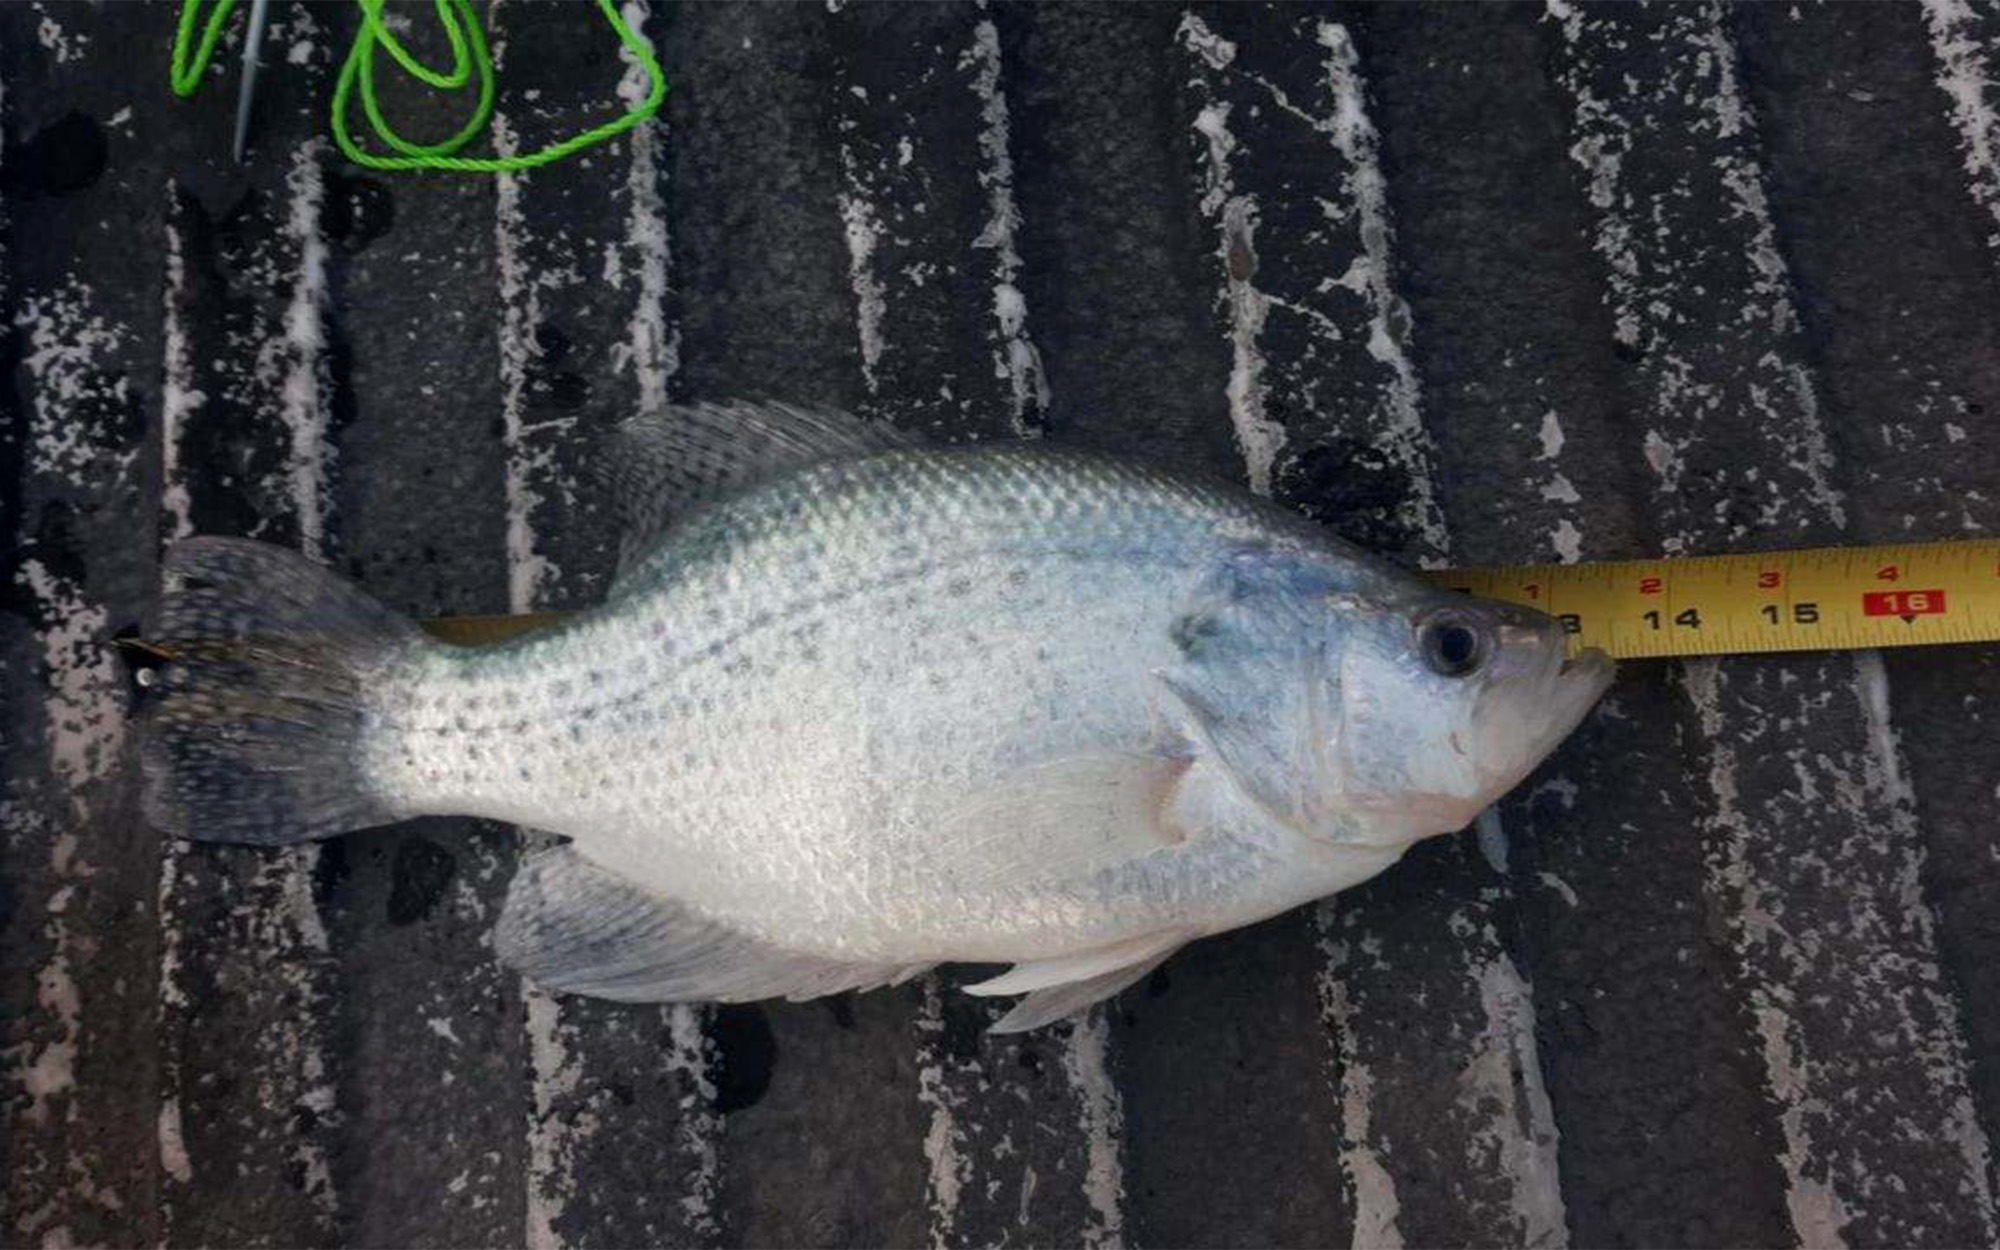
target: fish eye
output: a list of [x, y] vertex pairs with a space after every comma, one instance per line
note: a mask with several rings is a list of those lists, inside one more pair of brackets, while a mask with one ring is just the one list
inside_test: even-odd
[[1420, 650], [1427, 666], [1442, 677], [1465, 677], [1478, 670], [1485, 660], [1489, 651], [1487, 632], [1477, 618], [1456, 610], [1446, 609], [1427, 616], [1419, 625], [1418, 636]]

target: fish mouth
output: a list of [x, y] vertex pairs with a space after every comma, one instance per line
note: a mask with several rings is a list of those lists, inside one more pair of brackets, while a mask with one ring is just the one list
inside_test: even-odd
[[1616, 668], [1609, 655], [1600, 649], [1591, 647], [1574, 656], [1563, 659], [1554, 672], [1553, 692], [1556, 707], [1554, 740], [1559, 740], [1576, 727], [1612, 684]]
[[1500, 758], [1480, 770], [1496, 795], [1512, 788], [1573, 732], [1608, 689], [1615, 674], [1615, 666], [1606, 652], [1592, 647], [1566, 659], [1558, 649], [1542, 662], [1539, 677], [1505, 691], [1494, 710], [1502, 717], [1489, 741], [1506, 744]]
[[1559, 678], [1568, 678], [1574, 675], [1589, 677], [1602, 676], [1607, 681], [1616, 668], [1607, 653], [1598, 648], [1592, 647], [1586, 649], [1576, 656], [1562, 659], [1556, 674]]
[[1615, 665], [1608, 654], [1600, 648], [1588, 647], [1575, 656], [1562, 659], [1557, 671], [1559, 677], [1566, 677], [1575, 674], [1607, 678], [1615, 671]]

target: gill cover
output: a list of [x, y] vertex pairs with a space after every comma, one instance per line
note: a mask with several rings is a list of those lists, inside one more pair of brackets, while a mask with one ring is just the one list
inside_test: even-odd
[[1157, 675], [1190, 738], [1225, 767], [1245, 793], [1278, 820], [1305, 833], [1334, 837], [1338, 816], [1326, 787], [1331, 765], [1328, 752], [1338, 713], [1338, 673], [1330, 664], [1325, 644], [1330, 607], [1346, 595], [1330, 570], [1279, 550], [1257, 547], [1237, 550], [1204, 582], [1170, 630], [1178, 660]]

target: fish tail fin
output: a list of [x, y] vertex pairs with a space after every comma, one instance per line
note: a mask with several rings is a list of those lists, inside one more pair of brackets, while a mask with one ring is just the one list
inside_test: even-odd
[[368, 785], [361, 749], [372, 681], [414, 647], [426, 645], [417, 628], [336, 575], [289, 550], [243, 539], [199, 538], [177, 543], [167, 555], [159, 636], [168, 661], [153, 673], [159, 698], [143, 717], [141, 732], [145, 815], [162, 832], [198, 840], [281, 846], [395, 821], [399, 816]]

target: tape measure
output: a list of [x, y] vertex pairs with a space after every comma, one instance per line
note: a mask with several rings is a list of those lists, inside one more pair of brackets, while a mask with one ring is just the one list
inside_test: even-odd
[[1953, 541], [1901, 546], [1830, 548], [1568, 565], [1523, 565], [1425, 571], [1423, 576], [1444, 587], [1537, 608], [1563, 623], [1573, 652], [1594, 646], [1619, 659], [1864, 648], [2000, 641], [2000, 541]]

